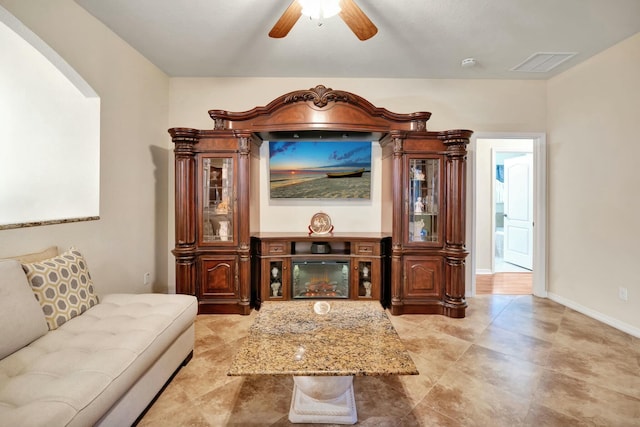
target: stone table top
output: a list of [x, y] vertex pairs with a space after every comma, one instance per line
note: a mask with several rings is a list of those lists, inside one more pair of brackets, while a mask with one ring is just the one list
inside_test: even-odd
[[235, 355], [228, 376], [249, 375], [339, 376], [392, 375], [417, 375], [417, 369], [380, 303], [372, 301], [349, 301], [335, 300], [325, 301], [331, 306], [328, 314], [317, 314], [314, 310], [315, 300], [276, 302], [267, 301], [263, 303], [244, 343]]

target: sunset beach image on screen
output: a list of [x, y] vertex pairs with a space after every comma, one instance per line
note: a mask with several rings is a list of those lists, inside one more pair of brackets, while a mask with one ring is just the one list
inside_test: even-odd
[[270, 198], [275, 199], [371, 199], [371, 141], [269, 141]]

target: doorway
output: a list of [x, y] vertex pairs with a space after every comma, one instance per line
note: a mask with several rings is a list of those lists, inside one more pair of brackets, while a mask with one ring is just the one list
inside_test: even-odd
[[[472, 296], [481, 293], [505, 293], [520, 294], [525, 293], [546, 297], [545, 224], [545, 158], [546, 144], [544, 134], [477, 134], [469, 144], [469, 169], [467, 175], [467, 202], [471, 209], [467, 221], [470, 255], [467, 261], [467, 295]], [[509, 181], [517, 183], [509, 188]]]
[[[492, 273], [515, 272], [532, 272], [533, 266], [533, 177], [532, 140], [524, 140], [506, 143], [512, 147], [493, 149], [492, 162], [495, 175], [493, 182], [492, 212], [494, 245], [492, 267]], [[483, 208], [478, 204], [477, 209]], [[515, 149], [524, 151], [511, 151]]]

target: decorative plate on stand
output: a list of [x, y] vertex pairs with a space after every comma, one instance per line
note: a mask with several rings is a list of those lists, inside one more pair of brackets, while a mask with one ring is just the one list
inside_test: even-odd
[[322, 235], [331, 233], [334, 227], [333, 226], [330, 217], [325, 213], [320, 212], [313, 215], [311, 219], [310, 225], [308, 227], [309, 231], [309, 235], [314, 234]]

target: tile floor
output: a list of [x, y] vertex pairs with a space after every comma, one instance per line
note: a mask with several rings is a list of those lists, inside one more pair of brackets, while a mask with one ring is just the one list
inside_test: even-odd
[[[626, 334], [549, 300], [528, 296], [483, 295], [470, 299], [466, 319], [451, 319], [436, 315], [389, 316], [420, 371], [418, 376], [356, 377], [354, 381], [359, 425], [368, 426], [640, 426], [640, 339]], [[234, 351], [245, 336], [256, 312], [250, 316], [200, 315], [196, 323], [196, 345], [193, 360], [179, 372], [137, 425], [145, 426], [287, 426], [292, 384], [291, 377], [226, 377]]]

